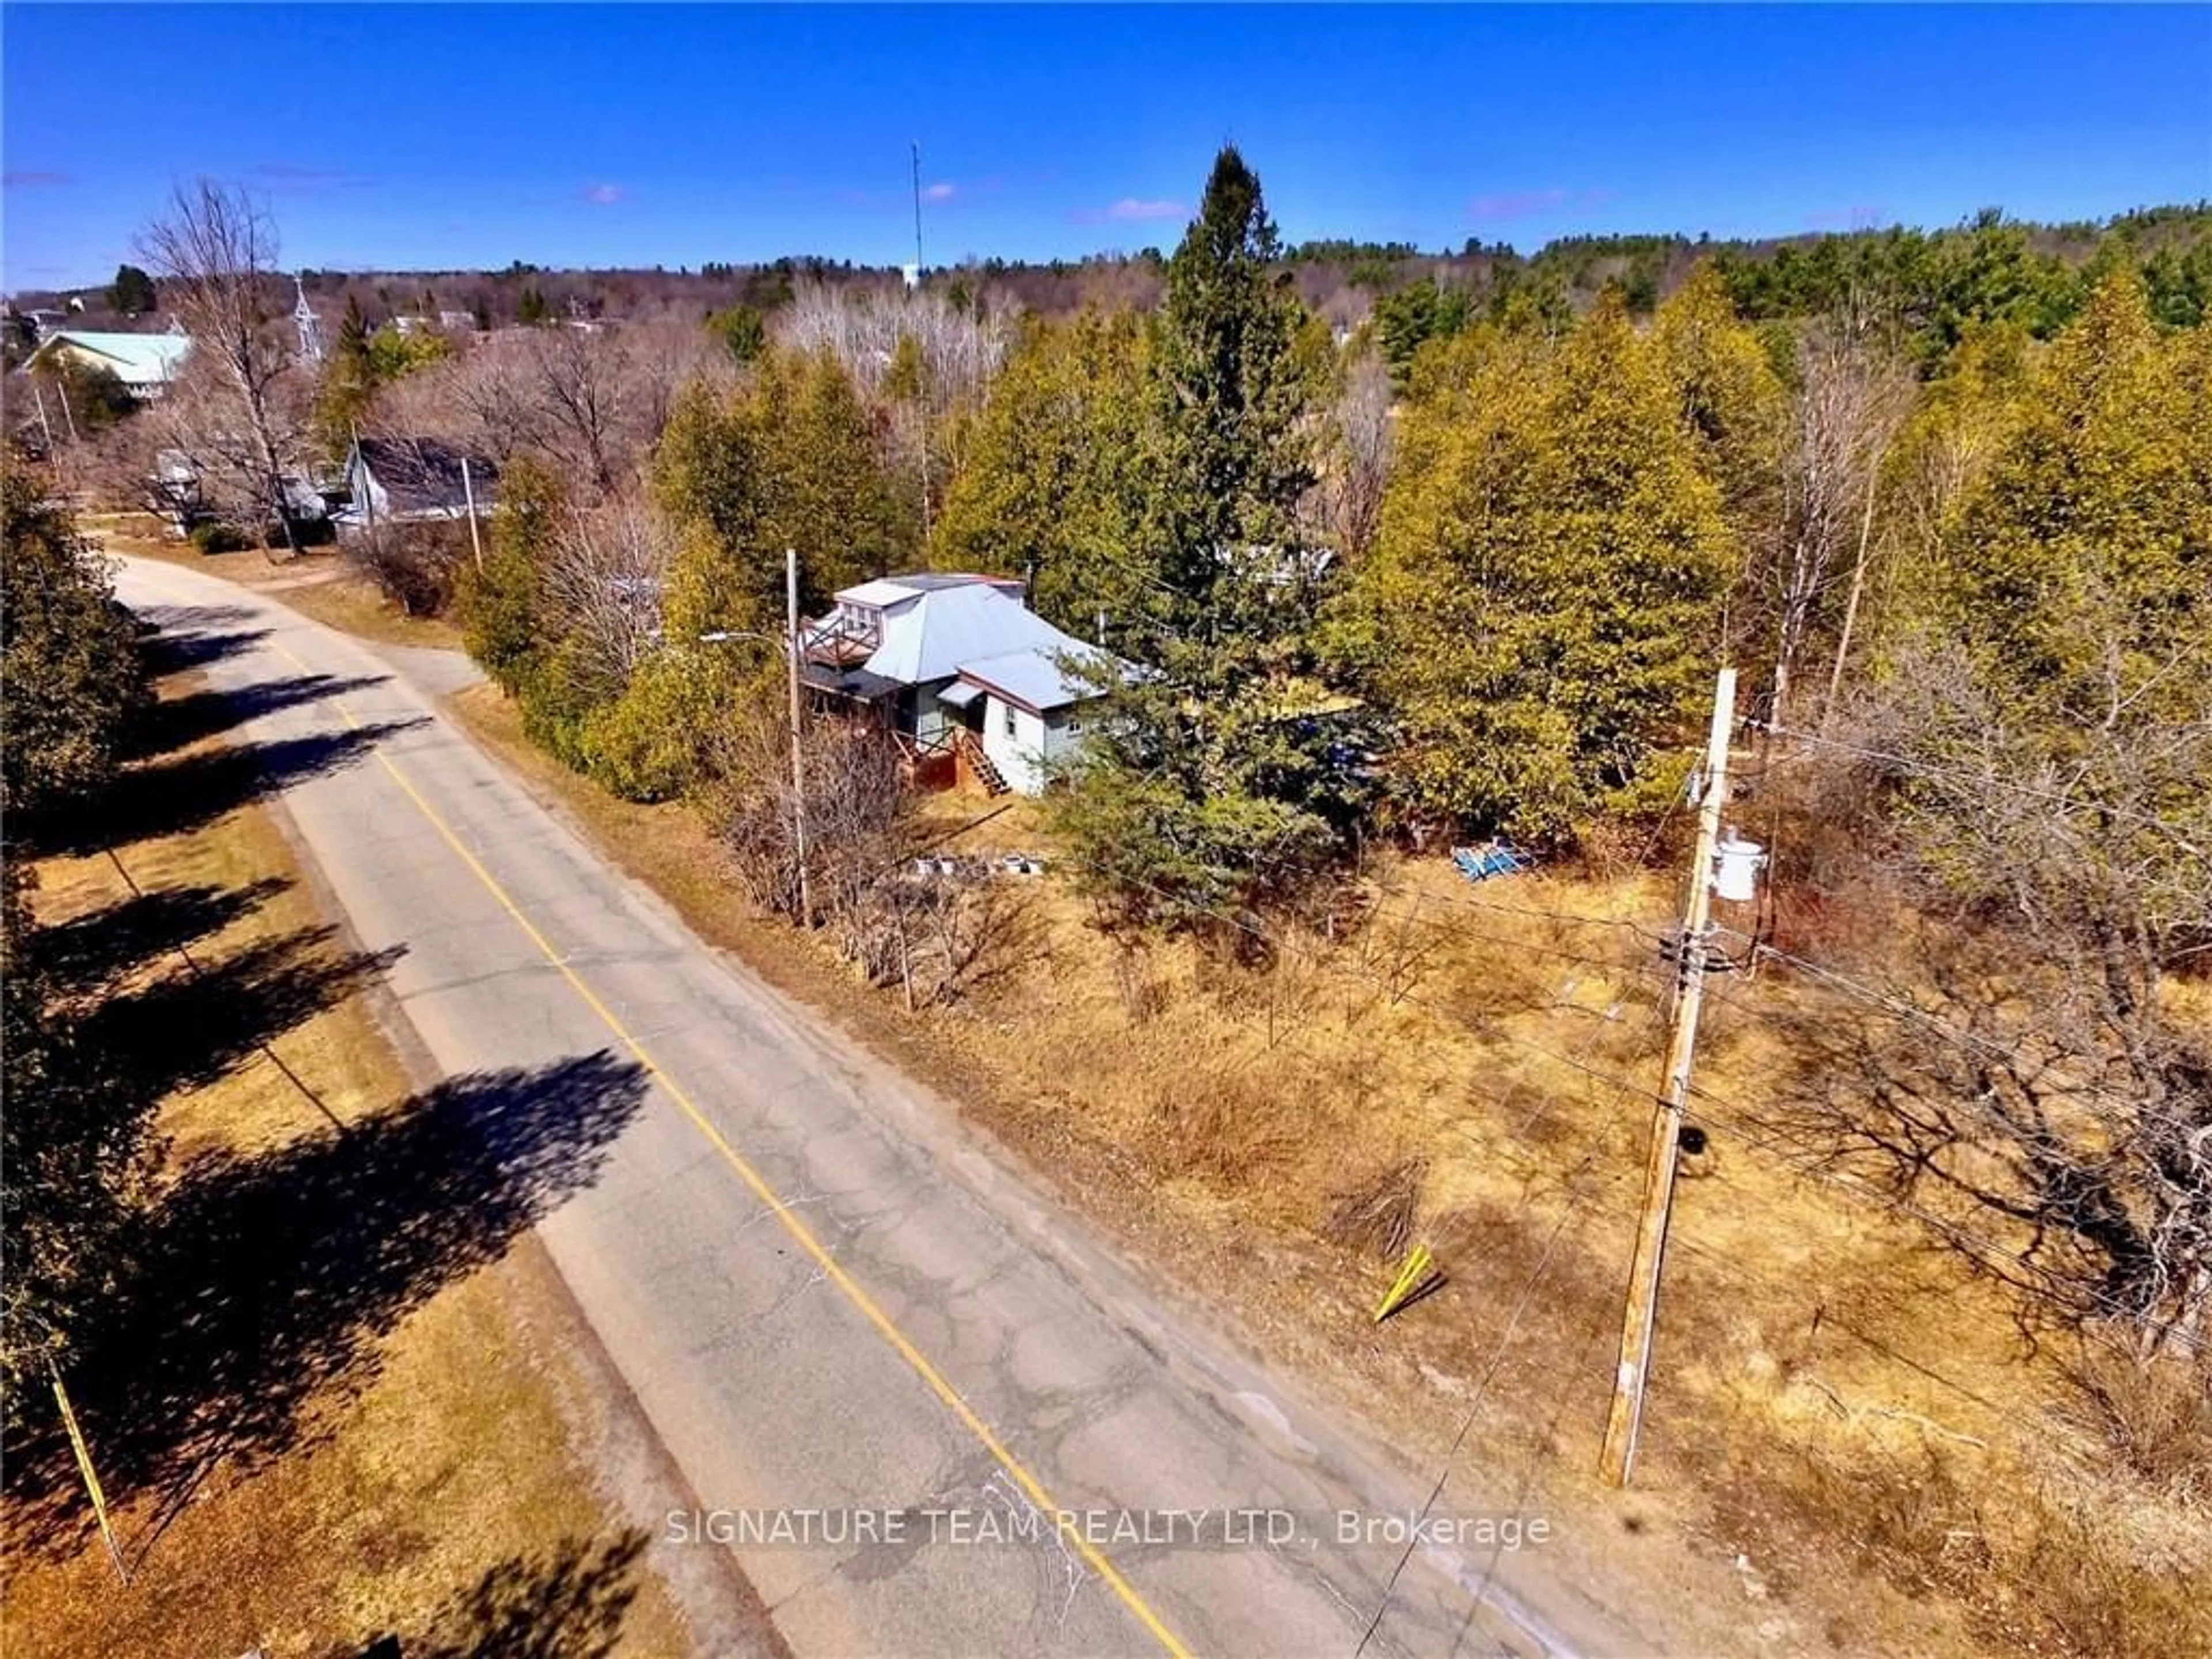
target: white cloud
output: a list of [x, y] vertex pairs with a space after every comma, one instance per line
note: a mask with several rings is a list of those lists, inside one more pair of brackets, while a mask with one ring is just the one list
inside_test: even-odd
[[927, 185], [921, 192], [923, 200], [932, 203], [943, 203], [953, 199], [957, 193], [957, 186], [950, 181], [938, 181]]
[[1187, 204], [1169, 198], [1122, 198], [1103, 208], [1078, 209], [1072, 216], [1077, 223], [1129, 222], [1178, 219], [1188, 216], [1189, 210]]
[[623, 186], [611, 183], [601, 182], [586, 185], [580, 193], [583, 200], [593, 205], [603, 206], [614, 204], [623, 199], [626, 193]]
[[1187, 210], [1183, 204], [1172, 200], [1124, 198], [1110, 204], [1105, 210], [1104, 217], [1115, 221], [1147, 221], [1182, 217]]

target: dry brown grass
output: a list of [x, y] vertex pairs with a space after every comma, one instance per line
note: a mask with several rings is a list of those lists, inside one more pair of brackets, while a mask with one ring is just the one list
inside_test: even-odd
[[[135, 1581], [123, 1589], [88, 1529], [67, 1550], [32, 1534], [12, 1492], [4, 1614], [10, 1651], [100, 1659], [117, 1654], [354, 1654], [380, 1632], [400, 1633], [409, 1656], [481, 1651], [498, 1620], [543, 1638], [533, 1651], [598, 1651], [595, 1633], [620, 1627], [623, 1652], [678, 1655], [691, 1646], [671, 1596], [639, 1554], [642, 1541], [595, 1489], [588, 1460], [612, 1407], [565, 1355], [585, 1340], [556, 1281], [526, 1241], [495, 1265], [446, 1285], [375, 1344], [371, 1376], [309, 1400], [290, 1448], [248, 1470], [228, 1460], [179, 1491], [141, 1490], [110, 1479], [109, 1495]], [[265, 1155], [329, 1131], [324, 1112], [355, 1123], [408, 1097], [409, 1079], [360, 990], [272, 1034], [269, 1044], [321, 1108], [259, 1053], [164, 1102], [156, 1122], [169, 1139], [170, 1182], [202, 1154]], [[276, 942], [308, 939], [325, 919], [270, 811], [249, 804], [189, 831], [154, 836], [120, 849], [124, 866], [140, 889], [254, 890], [257, 900], [187, 948], [209, 970]], [[37, 910], [49, 924], [104, 912], [131, 896], [114, 863], [98, 855], [45, 861]], [[188, 971], [167, 951], [120, 970], [111, 995]], [[90, 1415], [85, 1424], [96, 1457], [110, 1439]], [[343, 949], [335, 939], [301, 947], [329, 957]], [[68, 1526], [76, 1527], [82, 1504], [68, 1498]]]
[[459, 650], [463, 641], [460, 628], [450, 617], [409, 616], [346, 562], [337, 549], [327, 547], [309, 550], [295, 561], [280, 562], [259, 548], [205, 556], [167, 534], [159, 522], [144, 514], [85, 515], [82, 521], [91, 535], [111, 552], [155, 559], [218, 577], [268, 594], [308, 617], [342, 632], [381, 643]]
[[[945, 1091], [1103, 1224], [1218, 1305], [1234, 1309], [1240, 1333], [1385, 1425], [1408, 1456], [1439, 1457], [1470, 1401], [1481, 1401], [1455, 1479], [1547, 1510], [1605, 1570], [1643, 1574], [1654, 1606], [1725, 1645], [1775, 1619], [1838, 1651], [2212, 1651], [2212, 1611], [2173, 1599], [2201, 1555], [2130, 1556], [2141, 1531], [2080, 1531], [2063, 1573], [2033, 1552], [2038, 1525], [2065, 1526], [2085, 1478], [2054, 1444], [2041, 1403], [2063, 1381], [2050, 1356], [2026, 1352], [2007, 1300], [1903, 1216], [1803, 1176], [1723, 1127], [1727, 1102], [1759, 1099], [1782, 1061], [1775, 1027], [1745, 1007], [1782, 987], [1723, 983], [1699, 1057], [1711, 1149], [1686, 1162], [1637, 1494], [1625, 1500], [1596, 1489], [1595, 1469], [1660, 1049], [1659, 1006], [1670, 971], [1650, 937], [1675, 906], [1675, 883], [1620, 866], [1609, 879], [1547, 872], [1471, 889], [1437, 859], [1383, 866], [1352, 938], [1285, 938], [1263, 971], [1178, 941], [1139, 945], [1105, 938], [1059, 882], [1042, 884], [1039, 942], [1026, 964], [956, 1012], [910, 1018], [733, 898], [711, 840], [684, 809], [615, 803], [529, 748], [500, 695], [481, 687], [459, 700], [468, 726], [702, 933]], [[1369, 1320], [1397, 1252], [1411, 1238], [1431, 1243], [1449, 1283], [1378, 1334]], [[1051, 853], [1031, 807], [1020, 804], [949, 843], [955, 851]], [[2130, 1502], [2182, 1537], [2189, 1506], [2136, 1480]], [[2144, 1406], [2138, 1437], [2184, 1446], [2191, 1432]], [[943, 830], [985, 809], [973, 798], [940, 797], [926, 810]], [[2005, 1525], [1960, 1530], [1962, 1496]], [[2014, 1595], [2081, 1604], [2014, 1614]], [[2141, 1642], [2169, 1613], [2180, 1645]]]

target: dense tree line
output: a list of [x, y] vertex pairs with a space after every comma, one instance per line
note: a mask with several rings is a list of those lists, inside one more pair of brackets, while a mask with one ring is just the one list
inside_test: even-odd
[[2153, 316], [2166, 326], [2194, 327], [2212, 303], [2212, 211], [2178, 210], [2118, 217], [2107, 227], [2041, 227], [1986, 211], [1961, 226], [1933, 233], [1900, 228], [1757, 244], [1652, 236], [1559, 238], [1525, 259], [1510, 249], [1468, 252], [1459, 262], [1404, 261], [1377, 295], [1373, 317], [1388, 359], [1402, 380], [1419, 345], [1501, 316], [1515, 301], [1553, 315], [1586, 308], [1599, 290], [1613, 286], [1632, 314], [1646, 315], [1702, 265], [1717, 272], [1740, 318], [1752, 323], [1842, 318], [1888, 333], [1923, 370], [1933, 370], [1972, 329], [1995, 324], [2016, 325], [2045, 340], [2074, 318], [2106, 274], [2126, 265], [2142, 275]]
[[599, 490], [527, 455], [509, 465], [483, 567], [462, 570], [463, 605], [471, 652], [519, 701], [532, 737], [624, 796], [661, 799], [697, 787], [710, 771], [716, 731], [740, 688], [762, 674], [782, 627], [785, 549], [797, 552], [811, 611], [838, 587], [920, 560], [919, 495], [888, 458], [876, 410], [833, 353], [769, 349], [737, 383], [696, 380], [676, 397], [641, 489]]
[[[2033, 288], [2059, 287], [2109, 244], [2133, 249], [2149, 287], [2154, 313], [2171, 325], [2201, 319], [2212, 290], [2212, 210], [2201, 204], [2137, 210], [2099, 222], [2041, 223], [1986, 213], [1954, 228], [1832, 231], [1771, 239], [1718, 239], [1702, 234], [1569, 234], [1529, 250], [1472, 237], [1459, 247], [1422, 250], [1409, 243], [1323, 237], [1287, 246], [1281, 253], [1309, 305], [1335, 316], [1340, 296], [1358, 295], [1350, 310], [1427, 278], [1443, 289], [1470, 289], [1483, 304], [1498, 280], [1556, 284], [1581, 308], [1609, 283], [1621, 285], [1632, 314], [1647, 315], [1703, 259], [1723, 262], [1747, 316], [1819, 314], [1856, 285], [1899, 291], [1913, 306], [1941, 310], [1933, 267], [1978, 237], [2024, 244], [2024, 256], [2005, 252], [1996, 262], [2020, 261]], [[503, 270], [368, 273], [306, 270], [307, 293], [327, 321], [357, 304], [374, 327], [422, 306], [426, 291], [443, 307], [468, 312], [478, 331], [576, 315], [623, 321], [677, 314], [690, 320], [743, 307], [773, 315], [808, 284], [883, 289], [902, 282], [899, 269], [806, 254], [750, 263], [710, 259], [697, 267], [552, 271], [519, 259]], [[987, 256], [927, 272], [926, 287], [972, 296], [994, 291], [1030, 313], [1065, 319], [1091, 307], [1152, 307], [1158, 301], [1166, 258], [1158, 248], [1033, 264]], [[76, 295], [30, 290], [15, 296], [21, 308], [85, 301], [84, 326], [123, 325], [154, 306], [126, 265], [111, 287]], [[289, 308], [289, 283], [270, 281], [266, 302], [272, 317]]]
[[1352, 597], [1364, 683], [1395, 719], [1395, 799], [1402, 811], [1455, 824], [1492, 826], [1532, 840], [1559, 840], [1601, 813], [1646, 808], [1680, 778], [1652, 763], [1689, 725], [1717, 643], [1722, 597], [1741, 556], [1696, 447], [1656, 342], [1636, 330], [1616, 298], [1559, 343], [1486, 325], [1424, 364], [1374, 558], [1358, 574]]
[[2212, 1293], [2212, 1049], [2178, 993], [2212, 939], [2212, 328], [2160, 331], [2141, 277], [2124, 267], [2109, 274], [2045, 354], [1986, 340], [1959, 354], [1892, 447], [1882, 483], [1897, 572], [1866, 666], [1832, 726], [1849, 739], [1820, 804], [1849, 850], [1812, 874], [1840, 902], [1880, 903], [1885, 883], [1901, 882], [1918, 918], [1911, 973], [1872, 952], [1865, 965], [1916, 1017], [1856, 1024], [1808, 1022], [1802, 1071], [1784, 1127], [1926, 1204], [2003, 1216], [2027, 1231], [2027, 1287], [2063, 1299], [2081, 1319], [2126, 1322], [2147, 1351], [2202, 1336]]
[[4, 593], [0, 595], [0, 672], [9, 701], [7, 743], [0, 753], [0, 807], [9, 824], [0, 876], [0, 988], [4, 988], [4, 1113], [0, 1113], [0, 1224], [6, 1231], [9, 1259], [0, 1331], [0, 1376], [10, 1394], [64, 1358], [118, 1268], [116, 1251], [149, 1176], [153, 1151], [144, 1118], [108, 1073], [108, 1058], [82, 1041], [64, 984], [30, 918], [31, 856], [40, 832], [67, 811], [83, 809], [115, 774], [131, 720], [146, 699], [134, 625], [115, 602], [106, 571], [62, 512], [41, 502], [28, 479], [12, 471], [0, 476], [0, 515], [4, 515]]
[[[1985, 951], [2063, 1016], [2027, 1034], [1988, 983], [1948, 982], [1954, 1025], [1984, 1044], [2040, 1042], [2072, 1095], [1976, 1081], [1975, 1050], [1861, 1055], [1981, 1103], [1972, 1144], [2014, 1143], [2009, 1177], [1981, 1167], [1973, 1200], [2049, 1227], [2094, 1269], [2096, 1295], [2153, 1322], [2203, 1306], [2202, 1055], [2171, 1024], [2165, 988], [2212, 933], [2202, 909], [2207, 480], [2203, 212], [2043, 230], [1987, 215], [1948, 233], [1881, 232], [1747, 249], [1663, 238], [1569, 238], [1528, 257], [1487, 246], [1443, 264], [1391, 246], [1284, 248], [1252, 167], [1230, 149], [1173, 254], [1134, 262], [1159, 299], [1009, 322], [1003, 294], [831, 287], [804, 271], [773, 311], [744, 297], [669, 331], [550, 328], [424, 365], [350, 313], [321, 381], [325, 402], [493, 449], [507, 471], [483, 564], [460, 572], [470, 642], [548, 749], [626, 796], [714, 795], [785, 908], [795, 865], [764, 780], [785, 548], [797, 550], [810, 611], [846, 582], [925, 562], [1025, 577], [1041, 613], [1115, 653], [1048, 811], [1071, 872], [1111, 927], [1189, 930], [1243, 948], [1276, 916], [1331, 913], [1373, 839], [1508, 836], [1560, 854], [1653, 820], [1678, 790], [1714, 665], [1745, 670], [1753, 714], [1785, 733], [1850, 734], [1881, 762], [1844, 780], [1852, 841], [1808, 878], [1842, 894], [1878, 869], [1959, 964]], [[1332, 329], [1307, 276], [1342, 258], [1364, 262], [1376, 294], [1371, 325]], [[1844, 1091], [1806, 1121], [1887, 1128], [1886, 1156], [1924, 1132]], [[857, 802], [880, 802], [881, 759], [856, 751], [821, 757]], [[878, 959], [873, 900], [845, 896], [856, 958]], [[2123, 1133], [2081, 1094], [2090, 1075], [2136, 1110]], [[2005, 777], [2058, 811], [2008, 817]], [[1917, 1146], [1915, 1179], [1970, 1180]]]
[[[1331, 911], [1371, 838], [1503, 834], [1559, 853], [1656, 818], [1679, 791], [1717, 662], [1744, 669], [1753, 715], [1780, 732], [1829, 826], [1798, 875], [1837, 903], [1911, 917], [1915, 960], [1856, 964], [1935, 1017], [1917, 1028], [1829, 1019], [1808, 1029], [1802, 1052], [1849, 1040], [1779, 1093], [1777, 1128], [1932, 1202], [2026, 1225], [2039, 1241], [2037, 1291], [2069, 1286], [2084, 1318], [2130, 1320], [2150, 1343], [2201, 1320], [2208, 1297], [2207, 1058], [2166, 994], [2209, 939], [2212, 669], [2201, 653], [2212, 540], [2207, 326], [2174, 310], [2124, 239], [2075, 270], [1992, 219], [1932, 244], [1869, 237], [1840, 277], [1785, 258], [1747, 295], [1742, 264], [1705, 258], [1651, 307], [1623, 280], [1580, 304], [1572, 271], [1515, 267], [1483, 295], [1399, 289], [1374, 329], [1333, 342], [1297, 295], [1255, 173], [1225, 151], [1164, 276], [1159, 308], [1024, 320], [1003, 368], [959, 405], [927, 412], [942, 473], [927, 539], [889, 423], [915, 386], [906, 345], [779, 347], [678, 398], [651, 466], [659, 596], [650, 628], [586, 613], [576, 563], [588, 514], [511, 510], [473, 614], [483, 653], [554, 748], [630, 793], [737, 788], [731, 821], [779, 908], [793, 908], [769, 696], [782, 546], [801, 548], [812, 602], [842, 582], [919, 560], [1026, 576], [1041, 611], [1119, 657], [1048, 808], [1067, 871], [1109, 927], [1186, 930], [1246, 951], [1281, 920]], [[881, 798], [880, 766], [856, 750], [818, 761], [845, 799]], [[1599, 265], [1651, 249], [1577, 248]], [[1393, 315], [1448, 319], [1394, 333]]]

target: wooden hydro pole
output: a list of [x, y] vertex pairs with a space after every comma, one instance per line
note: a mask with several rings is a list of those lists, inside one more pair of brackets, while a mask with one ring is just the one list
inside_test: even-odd
[[1626, 1486], [1632, 1476], [1650, 1368], [1662, 1262], [1670, 1218], [1685, 1109], [1690, 1087], [1705, 969], [1705, 943], [1712, 894], [1715, 856], [1727, 787], [1727, 763], [1734, 717], [1735, 670], [1725, 667], [1718, 672], [1705, 760], [1690, 891], [1685, 914], [1675, 1004], [1662, 1087], [1655, 1114], [1643, 1205], [1625, 1308], [1619, 1362], [1601, 1452], [1601, 1474], [1609, 1486]]

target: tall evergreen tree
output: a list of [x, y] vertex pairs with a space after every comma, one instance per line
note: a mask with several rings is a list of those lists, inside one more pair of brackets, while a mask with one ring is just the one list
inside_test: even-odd
[[119, 264], [108, 295], [111, 309], [127, 316], [137, 316], [155, 311], [157, 305], [157, 295], [153, 279], [143, 269], [125, 262]]
[[350, 295], [324, 366], [316, 410], [317, 422], [324, 446], [334, 453], [343, 451], [352, 441], [354, 432], [374, 398], [377, 377], [372, 332], [356, 296]]
[[127, 719], [146, 695], [130, 619], [114, 602], [112, 586], [94, 550], [80, 540], [68, 515], [41, 503], [38, 489], [19, 472], [0, 476], [0, 497], [4, 497], [4, 601], [0, 603], [0, 653], [7, 693], [7, 741], [0, 749], [0, 803], [9, 813], [34, 818], [44, 807], [97, 788], [113, 773]]
[[1319, 678], [1313, 642], [1323, 564], [1297, 543], [1296, 504], [1314, 481], [1302, 424], [1310, 407], [1309, 369], [1297, 346], [1301, 309], [1271, 268], [1281, 250], [1256, 177], [1233, 148], [1220, 152], [1196, 217], [1171, 261], [1152, 361], [1147, 507], [1135, 530], [1142, 582], [1136, 626], [1114, 644], [1144, 664], [1135, 682], [1117, 685], [1058, 804], [1060, 820], [1094, 893], [1128, 920], [1213, 928], [1225, 914], [1297, 899], [1328, 866], [1361, 811], [1361, 775], [1341, 708]]
[[[679, 397], [656, 453], [652, 483], [656, 503], [675, 530], [675, 550], [666, 579], [662, 621], [670, 647], [646, 666], [608, 718], [632, 734], [654, 726], [652, 765], [630, 768], [617, 787], [650, 773], [653, 794], [671, 793], [696, 782], [695, 757], [706, 756], [745, 686], [779, 662], [774, 646], [760, 638], [730, 637], [701, 648], [702, 635], [777, 636], [784, 623], [785, 549], [797, 552], [804, 609], [814, 615], [835, 589], [910, 562], [915, 542], [912, 519], [885, 471], [867, 410], [843, 365], [828, 352], [796, 355], [769, 349], [732, 393], [696, 382]], [[612, 755], [614, 726], [601, 726], [602, 757]]]
[[8, 1173], [0, 1197], [0, 1225], [8, 1239], [9, 1270], [0, 1288], [0, 1392], [11, 1395], [46, 1364], [61, 1359], [114, 1273], [118, 1242], [150, 1176], [154, 1153], [144, 1104], [106, 1073], [106, 1058], [76, 1039], [32, 926], [25, 896], [32, 878], [23, 854], [24, 830], [56, 809], [78, 806], [113, 775], [128, 720], [145, 696], [131, 621], [114, 602], [106, 574], [65, 515], [41, 504], [31, 481], [10, 472], [0, 477], [0, 508], [4, 508], [4, 558], [0, 558], [0, 675], [7, 687], [7, 742], [0, 752], [0, 804], [9, 825], [0, 869], [0, 982], [4, 982], [4, 1031], [0, 1033], [0, 1164]]
[[1687, 426], [1703, 470], [1720, 491], [1724, 509], [1740, 538], [1748, 544], [1772, 519], [1775, 479], [1787, 410], [1787, 392], [1755, 334], [1739, 319], [1722, 273], [1707, 260], [1695, 266], [1685, 283], [1657, 309], [1653, 336], [1661, 367], [1677, 392], [1680, 417]]
[[568, 510], [555, 476], [542, 462], [526, 455], [514, 459], [501, 479], [500, 511], [492, 518], [486, 556], [481, 565], [465, 563], [460, 568], [458, 590], [467, 652], [495, 683], [517, 698], [529, 695], [536, 667], [550, 647], [541, 590], [556, 517]]
[[1405, 420], [1401, 463], [1385, 505], [1382, 530], [1352, 605], [1371, 691], [1390, 707], [1398, 733], [1392, 771], [1401, 808], [1414, 819], [1546, 841], [1567, 840], [1600, 812], [1646, 805], [1680, 780], [1657, 762], [1657, 751], [1691, 733], [1733, 553], [1715, 488], [1701, 474], [1678, 390], [1662, 369], [1653, 342], [1634, 331], [1618, 294], [1610, 294], [1561, 346], [1481, 329], [1454, 346]]
[[1144, 466], [1148, 362], [1146, 330], [1134, 314], [1086, 313], [1066, 325], [1030, 322], [967, 435], [964, 466], [952, 481], [937, 529], [937, 554], [947, 565], [1030, 577], [1032, 606], [1057, 625], [1088, 639], [1102, 613], [1115, 622], [1136, 616], [1148, 600], [1136, 535], [1148, 482]]
[[919, 520], [915, 504], [893, 486], [869, 410], [844, 364], [827, 349], [799, 356], [764, 359], [755, 378], [759, 450], [767, 489], [763, 532], [780, 579], [782, 548], [796, 549], [809, 596], [819, 599], [837, 587], [914, 563], [919, 553]]
[[1248, 614], [1261, 593], [1240, 567], [1243, 550], [1285, 547], [1293, 529], [1297, 503], [1314, 478], [1299, 426], [1310, 397], [1296, 352], [1300, 307], [1290, 286], [1272, 270], [1281, 256], [1280, 238], [1265, 205], [1259, 179], [1232, 145], [1218, 155], [1196, 217], [1170, 261], [1154, 365], [1159, 453], [1146, 537], [1168, 600], [1160, 620], [1174, 634], [1218, 633]]

